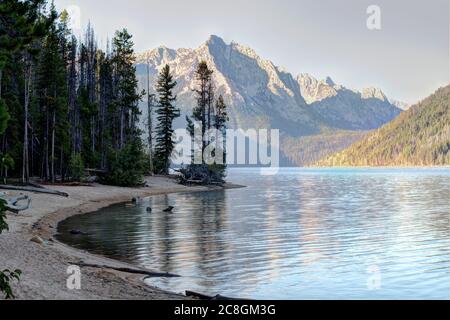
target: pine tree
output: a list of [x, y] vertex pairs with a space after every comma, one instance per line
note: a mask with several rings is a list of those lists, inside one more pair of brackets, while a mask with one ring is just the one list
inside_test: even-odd
[[78, 129], [77, 129], [80, 125], [80, 114], [77, 101], [77, 83], [78, 79], [77, 64], [77, 39], [72, 34], [69, 45], [68, 65], [68, 96], [69, 120], [70, 126], [71, 148], [71, 155], [79, 154], [81, 148], [79, 147], [78, 140]]
[[12, 0], [2, 0], [0, 3], [0, 88], [0, 96], [1, 98], [2, 76], [2, 72], [6, 65], [10, 60], [13, 53], [21, 50], [29, 45], [36, 39], [42, 38], [46, 34], [47, 30], [56, 18], [55, 11], [51, 15], [47, 17], [40, 15], [39, 9], [45, 5], [46, 0], [30, 0], [26, 1]]
[[113, 119], [110, 115], [110, 108], [112, 104], [113, 94], [113, 73], [111, 60], [111, 56], [109, 52], [109, 46], [106, 53], [100, 51], [98, 60], [99, 68], [98, 82], [99, 100], [99, 116], [98, 132], [99, 140], [98, 145], [100, 156], [100, 169], [106, 169], [106, 160], [108, 148], [111, 144], [111, 126], [109, 125]]
[[225, 103], [222, 95], [221, 94], [216, 102], [215, 108], [214, 123], [214, 127], [222, 136], [223, 145], [221, 146], [216, 145], [216, 150], [217, 150], [221, 149], [223, 153], [223, 159], [227, 158], [226, 157], [226, 135], [227, 123], [229, 120], [227, 112], [227, 107]]
[[132, 38], [126, 29], [117, 31], [113, 40], [114, 51], [113, 62], [115, 73], [114, 85], [115, 87], [115, 111], [118, 115], [118, 131], [116, 134], [116, 145], [120, 150], [124, 147], [127, 141], [131, 141], [139, 135], [137, 128], [137, 122], [140, 112], [138, 107], [138, 103], [141, 99], [142, 95], [137, 93], [138, 81], [136, 75], [134, 52]]
[[[225, 102], [221, 95], [215, 102], [215, 95], [212, 77], [213, 73], [205, 61], [201, 61], [198, 66], [196, 71], [197, 87], [194, 91], [197, 98], [197, 105], [193, 108], [192, 117], [186, 117], [187, 125], [187, 130], [191, 137], [191, 164], [182, 170], [185, 180], [197, 180], [207, 184], [214, 182], [224, 182], [226, 166], [225, 162], [226, 156], [226, 124], [228, 119]], [[214, 157], [221, 163], [207, 164], [204, 158], [205, 150], [211, 143], [215, 143], [212, 154], [212, 156], [218, 155], [222, 152], [221, 157]], [[194, 121], [201, 125], [201, 137], [194, 136], [195, 126]], [[223, 135], [215, 140], [206, 133], [215, 128], [217, 134]], [[196, 156], [195, 152], [201, 152], [201, 164], [194, 163]], [[201, 144], [201, 150], [195, 150], [194, 146]]]
[[205, 61], [201, 61], [198, 66], [196, 72], [196, 79], [199, 87], [194, 90], [197, 97], [197, 106], [193, 109], [192, 118], [201, 125], [202, 140], [201, 144], [202, 148], [202, 156], [205, 149], [208, 144], [208, 138], [206, 135], [207, 130], [211, 129], [211, 120], [213, 117], [213, 105], [214, 95], [213, 90], [212, 77], [213, 71], [209, 69], [208, 65]]
[[178, 108], [173, 105], [176, 100], [176, 96], [173, 95], [173, 90], [177, 83], [173, 79], [169, 65], [165, 65], [161, 71], [157, 82], [156, 89], [159, 95], [159, 102], [156, 109], [158, 123], [156, 127], [156, 140], [155, 153], [156, 169], [158, 173], [169, 174], [170, 161], [174, 146], [174, 139], [173, 120], [180, 116], [180, 112]]
[[67, 64], [62, 45], [62, 29], [54, 23], [50, 28], [49, 33], [44, 41], [39, 64], [37, 88], [41, 113], [40, 121], [42, 130], [41, 133], [43, 145], [41, 150], [41, 154], [43, 161], [43, 167], [41, 175], [48, 180], [56, 182], [56, 173], [57, 147], [64, 155], [67, 136], [66, 130], [67, 128], [67, 88], [66, 84], [67, 76]]
[[149, 165], [149, 167], [150, 174], [152, 175], [154, 171], [153, 152], [153, 111], [155, 95], [150, 93], [150, 68], [148, 62], [147, 64], [147, 120], [148, 142]]
[[221, 157], [222, 163], [216, 163], [212, 169], [219, 178], [220, 180], [224, 180], [226, 173], [226, 135], [227, 123], [229, 119], [227, 112], [227, 107], [225, 103], [222, 95], [221, 94], [215, 104], [214, 127], [218, 133], [216, 134], [221, 134], [221, 140], [216, 140], [215, 151], [215, 155], [219, 152], [222, 153]]
[[76, 137], [75, 142], [76, 144], [75, 153], [81, 153], [84, 159], [84, 163], [91, 168], [96, 168], [99, 164], [99, 154], [97, 151], [98, 129], [97, 125], [99, 113], [98, 96], [97, 90], [98, 86], [98, 54], [94, 31], [89, 22], [84, 37], [84, 42], [81, 43], [79, 60], [80, 80], [78, 90], [78, 95], [77, 106], [75, 115], [76, 129]]

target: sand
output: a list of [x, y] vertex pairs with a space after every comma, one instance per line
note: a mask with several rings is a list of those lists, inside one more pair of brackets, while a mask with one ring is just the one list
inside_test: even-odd
[[[18, 214], [8, 213], [6, 218], [11, 230], [0, 233], [0, 268], [21, 269], [22, 273], [20, 282], [13, 282], [13, 291], [17, 299], [48, 299], [52, 300], [67, 299], [73, 300], [88, 299], [187, 299], [184, 295], [169, 292], [156, 288], [147, 286], [142, 282], [145, 276], [118, 271], [108, 268], [81, 267], [81, 290], [67, 289], [67, 269], [69, 265], [84, 263], [116, 267], [137, 268], [128, 264], [75, 249], [59, 242], [54, 237], [59, 222], [70, 216], [92, 212], [109, 205], [121, 202], [130, 201], [133, 196], [146, 196], [178, 192], [194, 192], [217, 190], [219, 187], [209, 187], [197, 186], [189, 187], [177, 184], [173, 179], [159, 176], [146, 178], [148, 187], [138, 188], [126, 188], [107, 186], [96, 184], [89, 186], [54, 186], [50, 188], [68, 193], [69, 198], [53, 195], [23, 192], [21, 193], [31, 195], [32, 199], [31, 208]], [[35, 235], [44, 240], [43, 244], [30, 241]], [[17, 195], [22, 192], [9, 191], [8, 195]], [[240, 187], [233, 185], [227, 185], [226, 188]], [[148, 270], [156, 273], [160, 270]]]

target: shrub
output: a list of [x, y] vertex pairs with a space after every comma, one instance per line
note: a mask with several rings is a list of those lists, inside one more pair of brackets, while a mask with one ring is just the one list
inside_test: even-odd
[[182, 175], [181, 178], [181, 183], [188, 183], [189, 180], [198, 182], [199, 183], [207, 185], [212, 184], [221, 184], [225, 183], [226, 170], [226, 166], [217, 164], [210, 165], [204, 164], [191, 164], [186, 167], [179, 170]]
[[0, 200], [0, 234], [1, 234], [3, 230], [8, 230], [8, 225], [6, 222], [6, 208], [5, 204], [6, 204], [5, 200], [1, 199]]
[[69, 174], [72, 180], [76, 181], [80, 181], [83, 175], [84, 171], [84, 165], [83, 160], [80, 154], [75, 154], [71, 157], [68, 168]]
[[10, 283], [13, 280], [20, 280], [21, 271], [19, 270], [11, 271], [7, 269], [0, 271], [0, 291], [4, 293], [5, 295], [5, 299], [14, 299], [15, 297], [13, 293], [11, 288]]
[[8, 171], [9, 170], [14, 168], [15, 162], [14, 164], [14, 159], [7, 153], [3, 154], [0, 154], [0, 170], [3, 174], [3, 183], [5, 184], [7, 183]]
[[122, 150], [110, 150], [108, 158], [108, 167], [107, 174], [101, 178], [101, 181], [106, 184], [129, 187], [141, 185], [143, 184], [143, 175], [145, 168], [145, 157], [143, 152], [141, 143], [137, 142], [127, 144]]
[[[0, 271], [0, 292], [3, 292], [5, 295], [5, 299], [11, 299], [15, 298], [14, 294], [12, 293], [12, 289], [10, 285], [10, 282], [15, 279], [16, 280], [20, 280], [21, 271], [19, 270], [11, 271], [7, 269]], [[6, 222], [6, 218], [5, 211], [6, 211], [5, 202], [3, 199], [0, 199], [0, 235], [4, 230], [8, 230], [8, 226]]]

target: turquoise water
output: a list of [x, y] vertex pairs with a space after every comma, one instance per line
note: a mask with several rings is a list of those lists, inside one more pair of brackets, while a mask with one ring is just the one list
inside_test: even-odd
[[[239, 297], [269, 299], [450, 299], [450, 169], [283, 169], [275, 176], [261, 176], [258, 169], [232, 169], [228, 178], [231, 182], [247, 185], [247, 188], [215, 192], [176, 194], [151, 197], [138, 206], [115, 205], [92, 214], [70, 218], [59, 225], [59, 239], [75, 247], [154, 269], [179, 274], [180, 278], [148, 278], [147, 283], [178, 292], [188, 290]], [[70, 229], [80, 229], [89, 233], [86, 237], [69, 235]], [[169, 205], [176, 207], [171, 215], [161, 211]], [[153, 208], [152, 214], [146, 211], [147, 205]]]

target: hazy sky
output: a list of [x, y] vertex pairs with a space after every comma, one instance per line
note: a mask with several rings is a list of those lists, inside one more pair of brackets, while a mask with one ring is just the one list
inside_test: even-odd
[[[257, 0], [164, 0], [54, 0], [58, 10], [76, 5], [80, 10], [82, 27], [91, 21], [100, 41], [112, 36], [116, 29], [126, 27], [133, 34], [137, 52], [147, 50], [163, 44], [174, 49], [181, 47], [195, 48], [205, 41], [210, 34], [216, 34], [227, 42], [234, 41], [252, 47], [262, 57], [282, 66], [295, 75], [306, 72], [318, 78], [329, 76], [336, 82], [355, 89], [371, 86], [378, 86], [390, 97], [409, 102], [414, 102], [428, 95], [441, 86], [449, 83], [449, 0]], [[366, 12], [368, 5], [378, 5], [381, 9], [381, 30], [369, 30], [365, 24], [368, 16]]]

